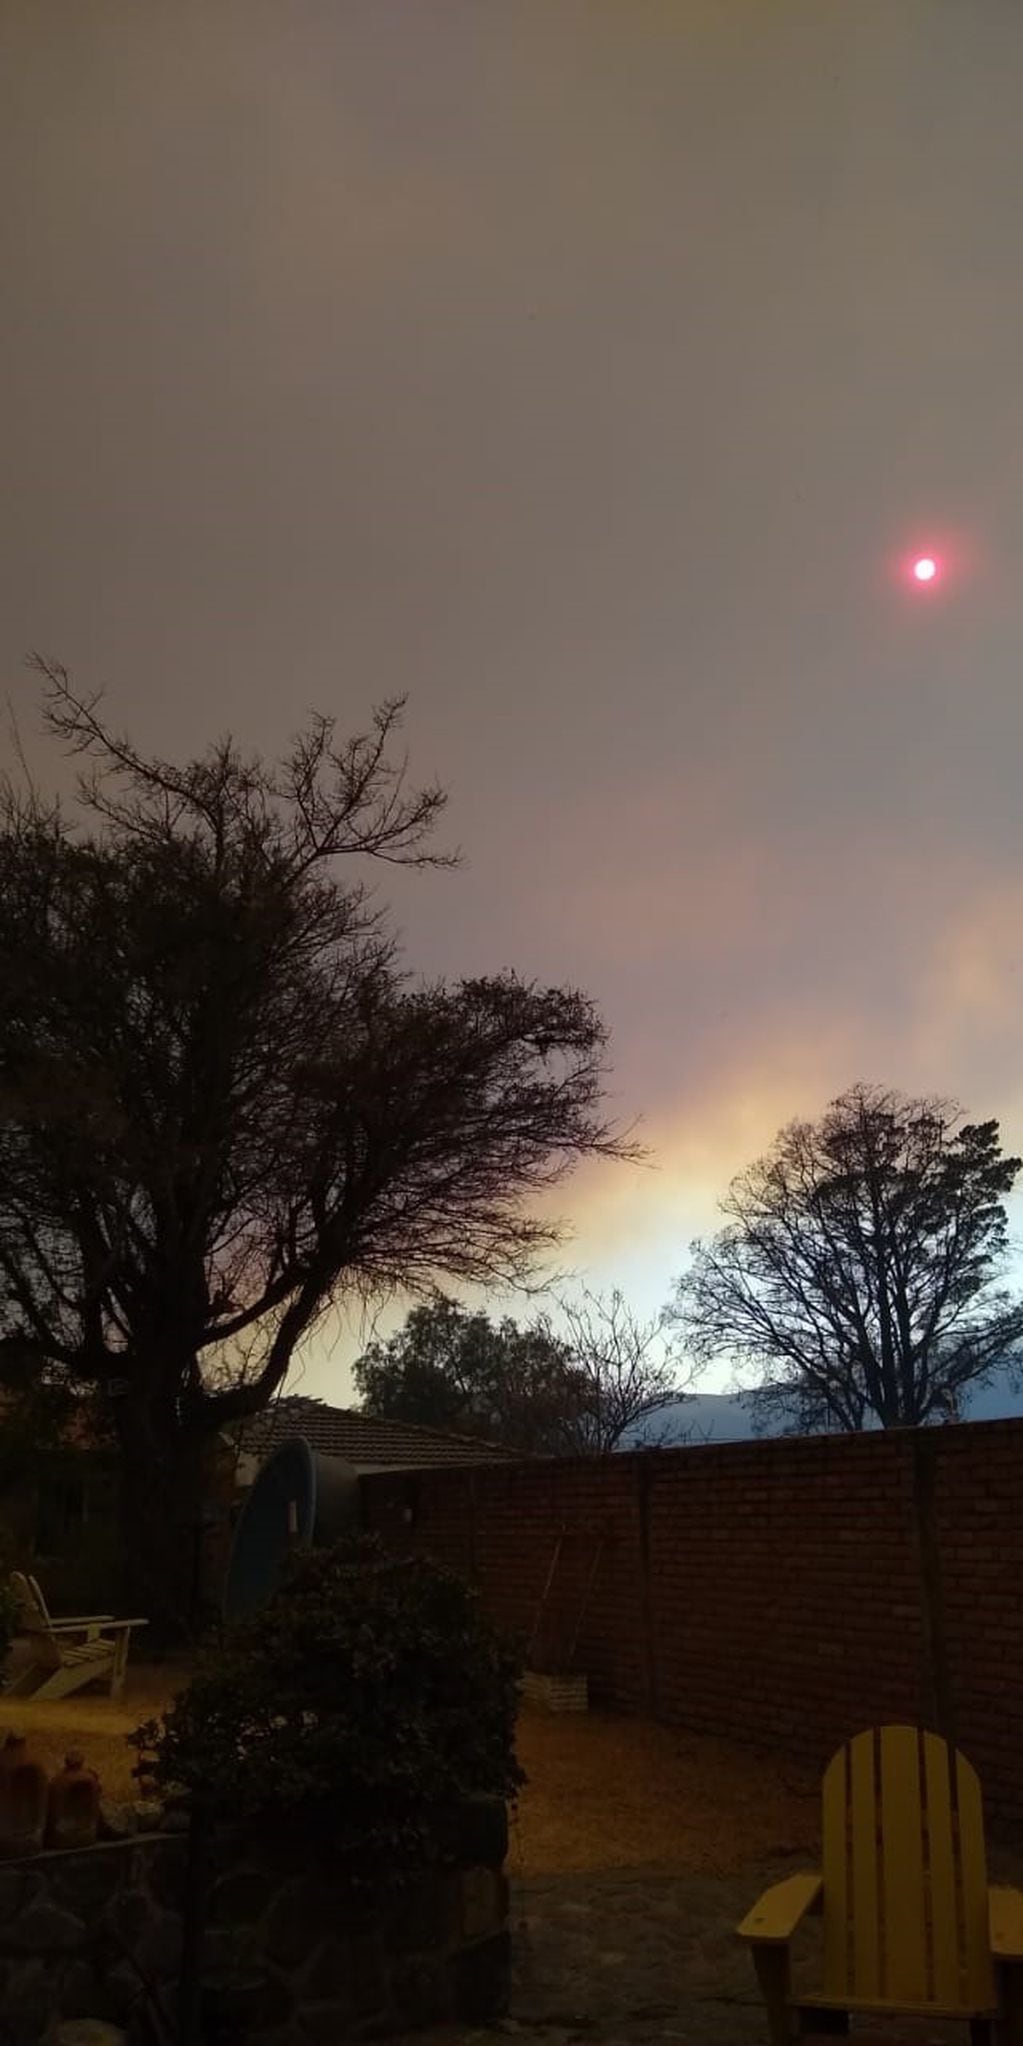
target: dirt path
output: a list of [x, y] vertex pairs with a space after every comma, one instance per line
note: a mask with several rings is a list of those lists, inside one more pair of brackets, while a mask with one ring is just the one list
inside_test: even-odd
[[[814, 1850], [819, 1785], [779, 1758], [649, 1722], [595, 1711], [584, 1715], [552, 1715], [525, 1707], [516, 1729], [517, 1750], [530, 1779], [510, 1819], [509, 1875], [519, 1879], [639, 1868], [724, 1875], [788, 1852]], [[81, 1747], [108, 1795], [119, 1799], [136, 1794], [131, 1772], [136, 1758], [124, 1736], [142, 1721], [160, 1712], [186, 1674], [141, 1663], [130, 1668], [125, 1696], [117, 1702], [93, 1690], [41, 1705], [18, 1697], [0, 1696], [0, 1737], [11, 1726], [27, 1734], [38, 1757], [56, 1770], [69, 1746]]]
[[[113, 1700], [100, 1689], [89, 1689], [56, 1701], [35, 1702], [31, 1697], [0, 1695], [0, 1741], [11, 1728], [27, 1735], [34, 1755], [52, 1771], [59, 1769], [69, 1746], [83, 1750], [87, 1763], [98, 1772], [105, 1794], [118, 1800], [137, 1796], [137, 1788], [131, 1772], [137, 1758], [125, 1736], [142, 1722], [164, 1709], [175, 1688], [186, 1682], [186, 1671], [151, 1665], [129, 1666], [127, 1687], [121, 1700]], [[13, 1658], [13, 1670], [20, 1668], [23, 1656]]]
[[819, 1783], [813, 1776], [778, 1756], [648, 1721], [595, 1711], [578, 1715], [553, 1715], [525, 1708], [517, 1723], [516, 1748], [529, 1780], [511, 1820], [509, 1873], [518, 1878], [638, 1869], [725, 1875], [795, 1853], [815, 1851], [819, 1813]]

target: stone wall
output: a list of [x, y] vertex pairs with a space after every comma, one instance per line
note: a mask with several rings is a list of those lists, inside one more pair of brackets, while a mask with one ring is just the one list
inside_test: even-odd
[[147, 2022], [147, 1998], [161, 1992], [172, 2009], [181, 1945], [181, 1907], [186, 1845], [183, 1837], [156, 1835], [100, 1844], [84, 1850], [49, 1853], [0, 1865], [0, 2039], [8, 2046], [34, 2046], [54, 2018], [98, 2017], [119, 2021], [140, 2041], [154, 2036]]
[[[329, 1875], [219, 1843], [208, 1891], [203, 1966], [205, 2016], [211, 2038], [255, 2046], [333, 2046], [444, 2020], [484, 2023], [507, 2010], [510, 1978], [506, 1812], [499, 1800], [477, 1799], [455, 1815], [448, 1864], [417, 1879], [400, 1901], [355, 1913]], [[147, 1835], [0, 1865], [0, 2041], [3, 2046], [36, 2046], [56, 2018], [97, 2017], [121, 2023], [132, 2046], [146, 2046], [174, 2021], [180, 1964], [187, 1841], [182, 1835]]]

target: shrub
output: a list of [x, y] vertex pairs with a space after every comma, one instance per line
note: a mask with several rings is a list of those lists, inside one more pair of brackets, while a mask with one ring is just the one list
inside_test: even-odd
[[468, 1794], [514, 1797], [525, 1778], [513, 1753], [519, 1667], [485, 1621], [476, 1594], [461, 1579], [422, 1558], [396, 1558], [375, 1537], [358, 1533], [327, 1549], [296, 1552], [278, 1595], [249, 1620], [230, 1628], [161, 1723], [151, 1722], [130, 1737], [158, 1784], [183, 1786], [213, 1816], [293, 1835], [364, 1877], [421, 1864], [438, 1853], [438, 1821]]

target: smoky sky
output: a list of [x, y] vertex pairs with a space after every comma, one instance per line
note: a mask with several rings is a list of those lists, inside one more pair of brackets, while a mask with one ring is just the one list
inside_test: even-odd
[[[412, 972], [456, 976], [504, 969], [587, 989], [612, 1030], [611, 1110], [650, 1146], [654, 1170], [588, 1165], [542, 1202], [573, 1229], [562, 1260], [656, 1312], [730, 1177], [787, 1122], [859, 1077], [955, 1098], [1023, 1143], [1021, 709], [1023, 8], [1010, 0], [292, 0], [129, 5], [7, 0], [0, 12], [4, 445], [1, 566], [4, 680], [34, 760], [67, 777], [41, 745], [27, 649], [56, 654], [143, 746], [192, 754], [223, 732], [274, 753], [313, 707], [363, 731], [375, 702], [405, 691], [410, 776], [451, 790], [438, 841], [464, 847], [461, 873], [383, 876]], [[307, 1354], [305, 1388], [343, 1391], [353, 1340]], [[914, 548], [940, 555], [941, 587], [921, 594], [900, 573]]]

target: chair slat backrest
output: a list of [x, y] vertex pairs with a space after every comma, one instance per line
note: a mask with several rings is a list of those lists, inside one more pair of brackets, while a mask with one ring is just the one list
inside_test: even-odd
[[931, 1740], [925, 1749], [926, 1797], [930, 1823], [929, 1830], [935, 2002], [954, 2008], [959, 1998], [959, 1938], [957, 1918], [956, 1873], [950, 1774], [946, 1744]]
[[972, 2015], [993, 2007], [994, 1993], [987, 1924], [987, 1881], [980, 1785], [972, 1766], [937, 1735], [909, 1726], [889, 1726], [860, 1733], [833, 1756], [823, 1782], [824, 1984], [826, 1997], [892, 2009], [931, 2008]]
[[51, 1617], [39, 1582], [34, 1575], [27, 1573], [26, 1580], [30, 1588], [39, 1611], [46, 1625], [50, 1627]]
[[20, 1571], [13, 1571], [10, 1576], [10, 1584], [18, 1602], [20, 1622], [26, 1633], [33, 1635], [51, 1633], [49, 1617], [36, 1595], [33, 1581]]
[[886, 1971], [885, 1994], [897, 2003], [933, 2000], [933, 1982], [928, 1980], [924, 1848], [924, 1804], [921, 1792], [919, 1747], [916, 1731], [911, 1727], [895, 1726], [885, 1729], [881, 1741], [881, 1847]]
[[59, 1644], [53, 1633], [48, 1614], [36, 1598], [33, 1581], [20, 1572], [15, 1571], [10, 1574], [10, 1582], [18, 1602], [20, 1624], [32, 1642], [34, 1659], [38, 1666], [52, 1670], [59, 1668], [61, 1664]]
[[995, 2001], [990, 1943], [988, 1888], [982, 1798], [979, 1780], [974, 1770], [962, 1755], [956, 1754], [956, 1789], [958, 1812], [958, 1830], [964, 1911], [964, 1946], [967, 1989], [974, 1988], [982, 2007]]

